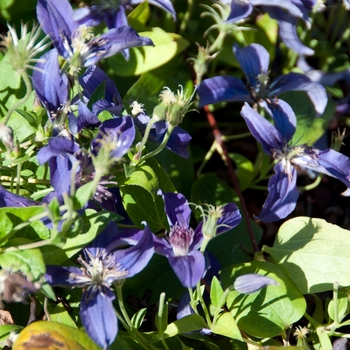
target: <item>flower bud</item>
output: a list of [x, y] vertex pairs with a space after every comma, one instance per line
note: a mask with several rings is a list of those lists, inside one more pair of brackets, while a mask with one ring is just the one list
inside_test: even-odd
[[13, 132], [12, 128], [9, 127], [4, 124], [0, 123], [0, 139], [6, 147], [7, 149], [12, 150], [13, 146]]
[[163, 91], [159, 95], [161, 103], [154, 108], [153, 113], [153, 117], [158, 119], [167, 121], [170, 125], [174, 126], [178, 126], [182, 122], [183, 118], [188, 111], [192, 103], [191, 102], [196, 89], [195, 88], [193, 92], [188, 98], [186, 92], [184, 92], [183, 88], [180, 84], [176, 94], [169, 89], [168, 87], [164, 87]]

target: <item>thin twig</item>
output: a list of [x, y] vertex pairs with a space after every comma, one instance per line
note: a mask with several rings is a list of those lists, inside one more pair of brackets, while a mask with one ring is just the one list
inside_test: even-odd
[[222, 150], [222, 157], [228, 169], [234, 188], [238, 195], [240, 202], [241, 206], [242, 214], [247, 226], [247, 228], [254, 252], [258, 252], [259, 248], [254, 235], [249, 215], [244, 198], [243, 197], [235, 171], [234, 171], [231, 159], [228, 155], [227, 149], [225, 144], [223, 141], [222, 136], [223, 136], [217, 125], [217, 123], [213, 113], [210, 112], [208, 105], [204, 106], [204, 110], [206, 113], [207, 119], [212, 130], [216, 141], [220, 146]]

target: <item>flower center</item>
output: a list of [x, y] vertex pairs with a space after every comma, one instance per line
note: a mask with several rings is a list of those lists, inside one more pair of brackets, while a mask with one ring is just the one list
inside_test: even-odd
[[316, 167], [319, 165], [317, 159], [317, 153], [318, 153], [317, 149], [312, 148], [305, 145], [289, 147], [286, 145], [282, 150], [276, 149], [271, 150], [273, 158], [278, 160], [282, 162], [283, 168], [285, 173], [291, 176], [291, 170], [292, 166], [297, 166], [295, 165], [304, 166], [308, 166], [308, 167], [312, 166]]
[[171, 229], [168, 238], [169, 243], [172, 245], [173, 251], [176, 256], [184, 256], [188, 255], [190, 245], [192, 244], [193, 240], [194, 230], [188, 227], [183, 227], [179, 225], [176, 223]]
[[114, 281], [125, 278], [128, 273], [120, 264], [116, 263], [115, 258], [113, 254], [108, 254], [105, 250], [97, 251], [96, 255], [93, 255], [89, 250], [85, 249], [86, 259], [79, 255], [78, 262], [82, 265], [81, 270], [83, 275], [78, 275], [74, 273], [70, 273], [70, 277], [75, 280], [79, 287], [86, 287], [95, 290], [95, 292], [99, 292], [103, 291], [103, 287], [109, 288]]
[[266, 74], [262, 73], [257, 76], [257, 86], [253, 94], [254, 96], [257, 100], [266, 98], [267, 97], [266, 88], [268, 84], [269, 80], [269, 76]]

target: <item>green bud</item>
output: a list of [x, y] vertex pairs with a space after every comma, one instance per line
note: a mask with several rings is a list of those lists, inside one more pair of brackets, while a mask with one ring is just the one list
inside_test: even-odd
[[222, 226], [228, 226], [226, 225], [218, 225], [217, 223], [219, 218], [220, 219], [223, 215], [223, 206], [215, 206], [208, 204], [207, 205], [207, 209], [205, 209], [201, 206], [197, 206], [196, 209], [199, 209], [201, 212], [201, 216], [203, 220], [202, 230], [203, 234], [206, 238], [210, 239], [215, 237], [217, 232], [217, 229]]
[[36, 25], [33, 25], [31, 32], [28, 32], [28, 24], [21, 24], [21, 35], [19, 39], [15, 28], [8, 24], [9, 32], [5, 35], [0, 35], [0, 45], [7, 54], [8, 56], [8, 61], [15, 70], [20, 71], [24, 71], [27, 69], [35, 69], [35, 64], [41, 59], [34, 58], [40, 53], [50, 46], [52, 42], [48, 42], [48, 35], [38, 42], [37, 42], [41, 34], [40, 28]]
[[346, 136], [345, 133], [346, 133], [346, 129], [345, 128], [341, 134], [339, 127], [337, 131], [332, 133], [332, 137], [331, 148], [339, 152], [340, 149], [342, 145], [344, 145], [343, 141]]
[[176, 94], [169, 89], [168, 87], [164, 87], [163, 91], [159, 95], [161, 103], [154, 108], [153, 113], [153, 117], [159, 120], [163, 120], [167, 121], [170, 125], [174, 126], [178, 126], [182, 122], [183, 118], [188, 111], [191, 105], [191, 101], [194, 95], [196, 88], [190, 96], [187, 96], [187, 92], [184, 92], [183, 88], [180, 84]]

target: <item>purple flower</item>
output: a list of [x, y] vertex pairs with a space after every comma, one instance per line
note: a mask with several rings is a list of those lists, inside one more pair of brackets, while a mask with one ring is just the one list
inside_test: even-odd
[[109, 31], [95, 38], [86, 26], [79, 26], [79, 23], [74, 20], [72, 7], [67, 0], [62, 0], [58, 1], [52, 0], [38, 0], [37, 9], [37, 18], [44, 32], [50, 36], [59, 54], [62, 56], [77, 70], [81, 67], [87, 67], [95, 64], [102, 59], [111, 56], [128, 48], [138, 46], [153, 45], [152, 41], [148, 38], [139, 36], [134, 29], [128, 26], [123, 26], [109, 30]]
[[[296, 123], [294, 113], [289, 104], [282, 100], [277, 98], [278, 95], [288, 91], [305, 91], [314, 105], [317, 115], [321, 115], [324, 111], [328, 101], [326, 91], [323, 86], [312, 81], [305, 75], [293, 72], [279, 76], [269, 83], [268, 70], [270, 56], [265, 48], [258, 44], [251, 44], [241, 49], [236, 46], [233, 49], [237, 59], [241, 66], [245, 74], [247, 83], [246, 84], [240, 79], [230, 76], [219, 76], [207, 79], [202, 82], [197, 90], [200, 97], [200, 106], [213, 103], [228, 101], [244, 101], [252, 103], [259, 103], [273, 118], [275, 123], [279, 129], [285, 129], [289, 138], [293, 135]], [[291, 124], [291, 120], [294, 120], [294, 124]]]
[[42, 56], [43, 61], [38, 62], [32, 76], [33, 86], [37, 95], [47, 110], [51, 121], [55, 121], [55, 125], [61, 125], [65, 123], [65, 118], [68, 117], [70, 131], [74, 134], [79, 132], [82, 128], [89, 127], [96, 127], [101, 123], [97, 117], [97, 114], [103, 110], [103, 108], [95, 108], [96, 112], [90, 111], [88, 107], [80, 100], [75, 104], [78, 104], [78, 118], [73, 114], [68, 97], [69, 84], [67, 75], [60, 70], [58, 59], [58, 53], [56, 49], [53, 49]]
[[[187, 159], [189, 156], [188, 147], [189, 143], [192, 138], [185, 130], [178, 126], [174, 128], [174, 129], [170, 136], [166, 146], [168, 149], [180, 156]], [[169, 125], [166, 121], [162, 120], [155, 123], [151, 130], [148, 140], [156, 144], [161, 144], [167, 131]], [[135, 124], [142, 135], [143, 135], [148, 123], [151, 118], [142, 112], [137, 115], [134, 119], [135, 120]]]
[[[108, 0], [99, 0], [94, 6], [80, 8], [74, 11], [74, 18], [80, 25], [84, 24], [89, 26], [93, 26], [98, 25], [101, 21], [105, 20], [108, 28], [118, 28], [122, 26], [128, 25], [126, 13], [126, 9], [132, 5], [140, 4], [145, 1], [141, 0], [125, 0], [118, 2], [114, 3]], [[149, 3], [158, 7], [172, 14], [173, 18], [176, 19], [176, 14], [172, 4], [170, 0], [148, 0]]]
[[92, 110], [97, 116], [101, 111], [106, 110], [113, 114], [113, 115], [120, 116], [120, 113], [123, 108], [122, 101], [121, 97], [113, 80], [108, 77], [102, 69], [96, 66], [90, 66], [80, 78], [79, 76], [79, 81], [84, 90], [83, 91], [84, 96], [90, 99], [91, 96], [95, 91], [101, 84], [105, 84], [105, 91], [104, 98], [94, 103], [92, 107]]
[[283, 1], [275, 0], [232, 0], [224, 2], [230, 2], [231, 11], [227, 19], [230, 22], [237, 22], [248, 17], [252, 12], [254, 6], [259, 6], [263, 11], [267, 12], [269, 16], [277, 20], [279, 27], [279, 34], [283, 42], [290, 48], [301, 55], [313, 55], [314, 51], [301, 43], [297, 34], [297, 24], [300, 19], [303, 20], [307, 27], [311, 25], [310, 20], [307, 12], [312, 9], [316, 3], [316, 0], [287, 0]]
[[62, 73], [59, 67], [58, 57], [58, 53], [56, 49], [52, 49], [43, 55], [37, 64], [32, 76], [33, 86], [37, 95], [49, 113], [50, 119], [56, 118], [59, 114], [63, 112], [63, 108], [68, 100], [68, 92], [69, 86], [68, 77]]
[[[195, 286], [201, 279], [205, 270], [205, 259], [203, 253], [198, 250], [202, 242], [204, 237], [202, 229], [203, 220], [194, 231], [189, 225], [191, 213], [188, 202], [182, 194], [170, 193], [162, 193], [165, 206], [165, 210], [170, 228], [167, 239], [154, 237], [155, 252], [168, 258], [170, 265], [184, 287], [191, 288]], [[234, 203], [230, 203], [222, 207], [221, 217], [217, 220], [219, 228], [217, 233], [223, 233], [238, 225], [241, 219], [240, 213]]]
[[[52, 192], [43, 199], [43, 202], [50, 202], [53, 198], [57, 198], [59, 202], [63, 202], [63, 193], [70, 193], [72, 177], [72, 171], [75, 171], [74, 177], [75, 181], [74, 186], [78, 188], [86, 183], [93, 181], [95, 174], [95, 169], [92, 162], [91, 157], [81, 150], [78, 144], [71, 140], [61, 137], [55, 137], [50, 139], [48, 145], [39, 150], [37, 156], [39, 164], [49, 163], [50, 171], [50, 180], [54, 191]], [[93, 199], [102, 209], [116, 212], [116, 198], [104, 185], [109, 182], [109, 177], [107, 176], [102, 178], [97, 186], [96, 191], [93, 195]], [[92, 203], [86, 203], [90, 207], [97, 207]]]
[[[126, 230], [119, 232], [118, 227], [115, 222], [110, 222], [104, 231], [91, 243], [83, 251], [83, 255], [78, 258], [81, 267], [75, 267], [47, 266], [45, 278], [50, 285], [77, 288], [84, 288], [80, 305], [80, 314], [83, 326], [90, 337], [100, 346], [105, 349], [113, 343], [118, 332], [118, 322], [113, 303], [115, 295], [112, 289], [113, 284], [119, 280], [132, 277], [141, 271], [148, 263], [154, 253], [152, 235], [147, 225], [144, 230]], [[132, 246], [125, 249], [116, 249], [127, 244]]]
[[124, 117], [109, 119], [102, 123], [99, 128], [99, 133], [97, 137], [93, 140], [92, 144], [95, 152], [99, 152], [106, 144], [109, 144], [109, 149], [112, 149], [110, 153], [110, 158], [120, 159], [126, 154], [132, 145], [135, 138], [135, 129], [133, 119], [131, 116], [122, 116]]
[[259, 274], [251, 273], [249, 274], [242, 275], [238, 277], [237, 277], [234, 283], [234, 289], [238, 291], [239, 293], [244, 294], [251, 294], [256, 292], [269, 285], [279, 285], [275, 280], [269, 277], [261, 275]]
[[[77, 154], [80, 150], [79, 145], [72, 140], [61, 137], [55, 137], [50, 139], [48, 145], [40, 149], [37, 154], [37, 158], [40, 165], [42, 165], [47, 162], [49, 163], [50, 171], [50, 178], [51, 184], [54, 188], [54, 192], [52, 192], [43, 200], [49, 202], [54, 197], [62, 200], [63, 193], [70, 193], [71, 179], [71, 175], [73, 164], [77, 162]], [[79, 167], [75, 170], [78, 171]]]
[[347, 186], [347, 190], [342, 195], [350, 196], [350, 159], [342, 154], [331, 149], [321, 150], [305, 145], [294, 146], [289, 143], [294, 133], [288, 132], [279, 125], [274, 126], [259, 114], [246, 103], [242, 109], [241, 114], [245, 120], [249, 129], [252, 134], [261, 144], [265, 153], [269, 154], [278, 162], [274, 167], [275, 174], [270, 179], [268, 185], [269, 194], [257, 219], [267, 222], [272, 222], [284, 218], [294, 210], [299, 194], [296, 186], [297, 172], [294, 166], [302, 166], [311, 170], [334, 177], [341, 181]]
[[0, 185], [0, 208], [5, 207], [24, 207], [33, 206], [37, 204], [36, 202], [28, 198], [17, 195], [7, 190]]

